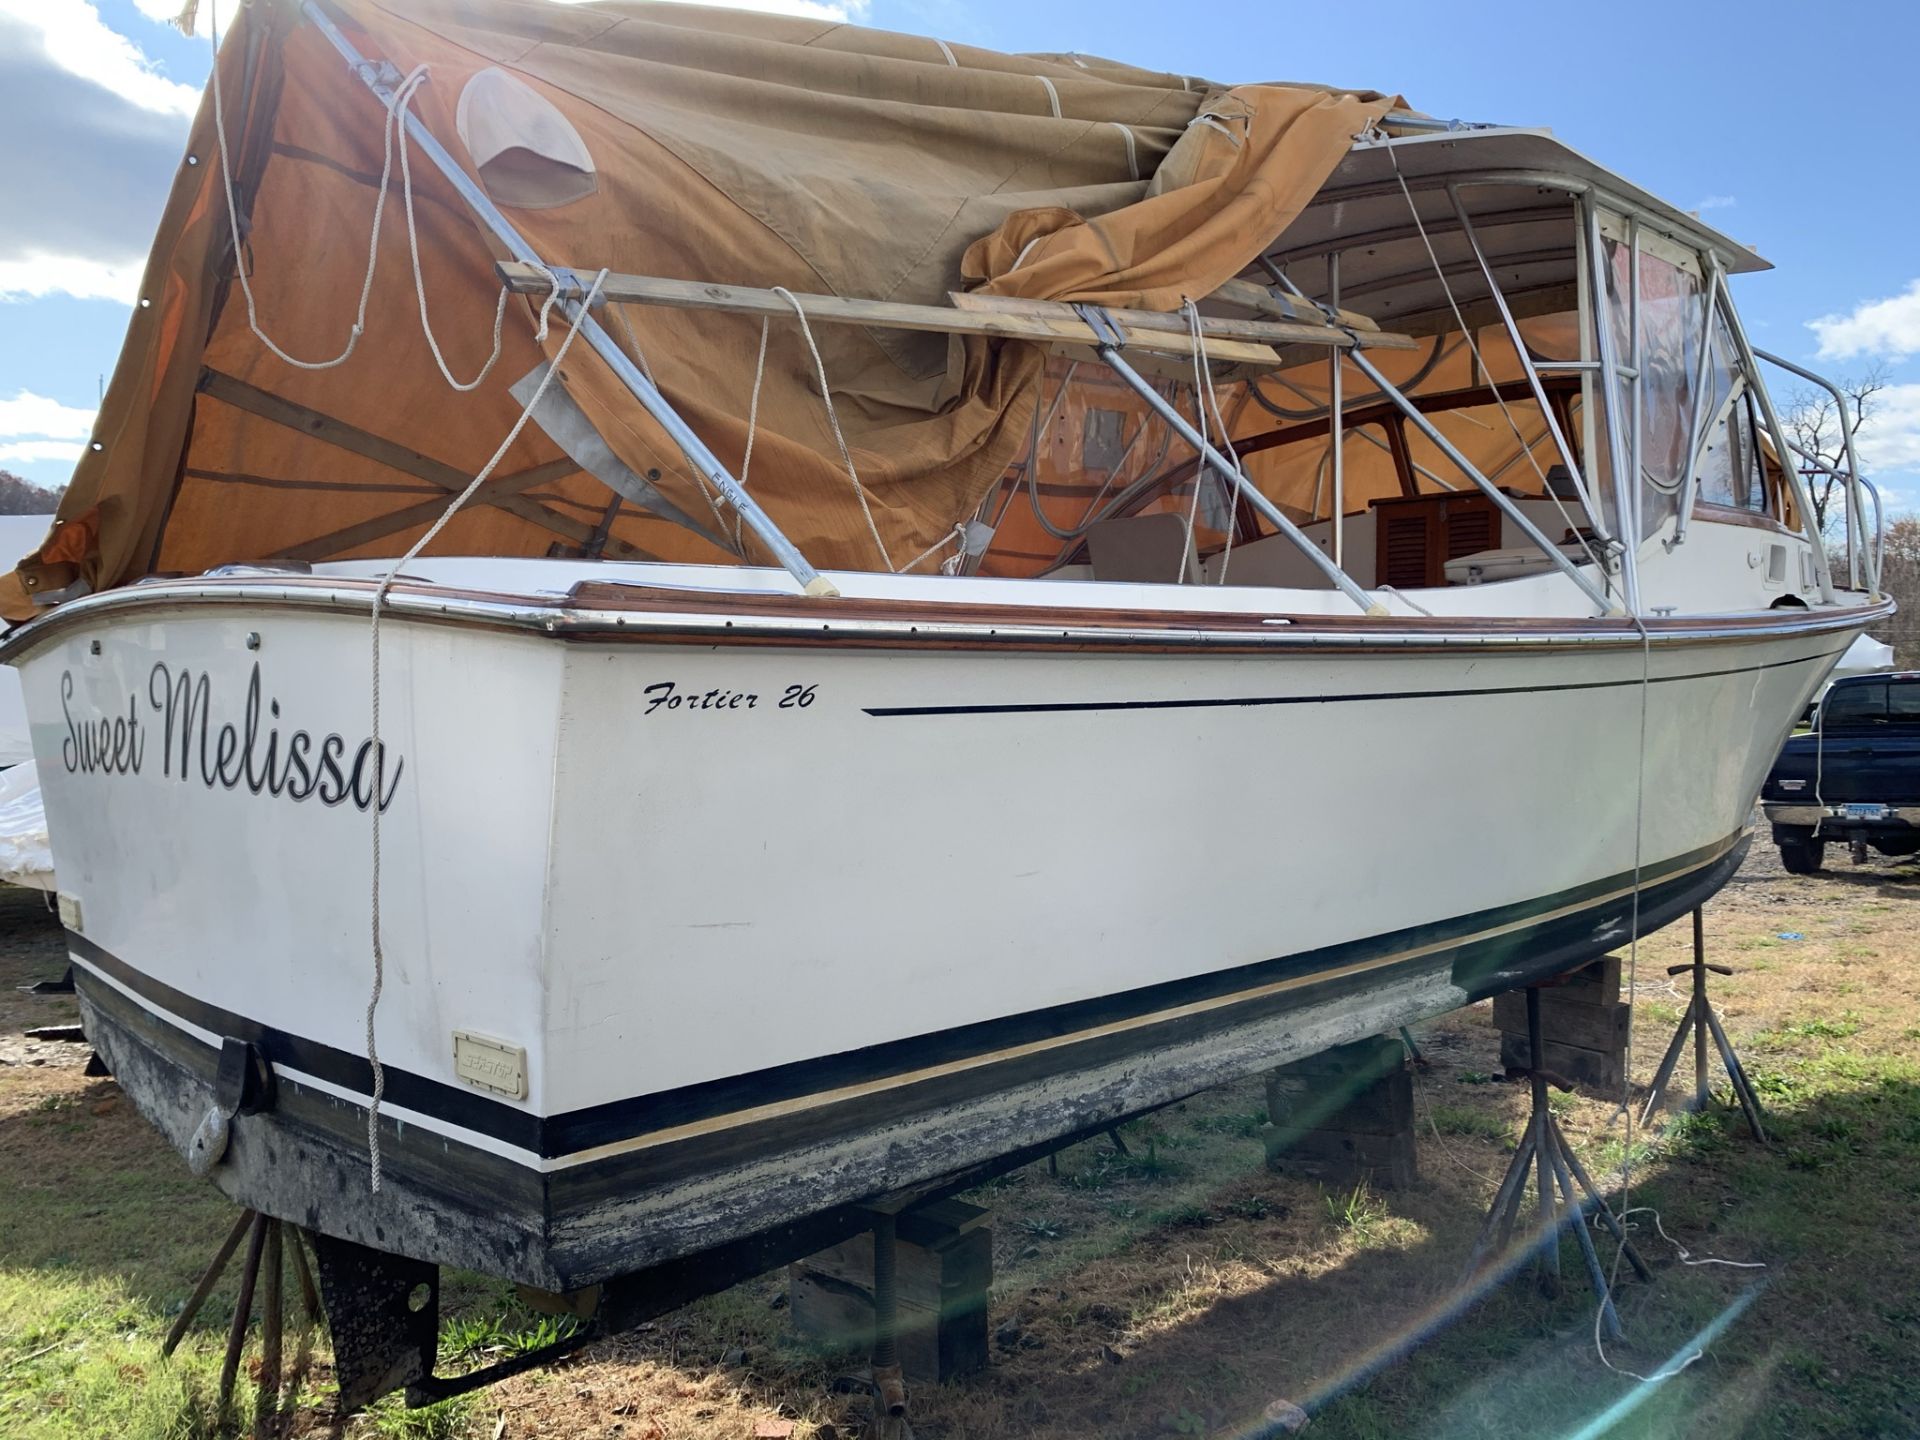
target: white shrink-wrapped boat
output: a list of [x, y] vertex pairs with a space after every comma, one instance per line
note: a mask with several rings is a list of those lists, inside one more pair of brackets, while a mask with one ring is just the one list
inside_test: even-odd
[[[1816, 515], [1726, 286], [1758, 257], [1535, 129], [1436, 124], [1375, 93], [1213, 83], [1076, 57], [1003, 56], [934, 40], [680, 6], [264, 0], [225, 39], [98, 428], [49, 541], [7, 582], [65, 915], [87, 1032], [144, 1114], [239, 1203], [307, 1227], [335, 1274], [353, 1242], [407, 1262], [463, 1264], [553, 1291], [639, 1283], [656, 1304], [816, 1242], [876, 1198], [930, 1194], [1212, 1084], [1569, 969], [1701, 903], [1738, 865], [1759, 783], [1794, 719], [1862, 628], [1886, 615], [1864, 482], [1842, 475], [1840, 516]], [[351, 1394], [426, 1373], [425, 1348]]]

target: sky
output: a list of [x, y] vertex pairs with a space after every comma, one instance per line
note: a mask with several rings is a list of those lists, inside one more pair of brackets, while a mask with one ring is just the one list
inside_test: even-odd
[[[1889, 382], [1862, 437], [1863, 462], [1900, 510], [1920, 509], [1920, 175], [1884, 102], [1910, 92], [1912, 57], [1920, 51], [1920, 3], [1874, 0], [1826, 8], [1779, 0], [1612, 0], [1604, 5], [1541, 6], [1537, 0], [1478, 0], [1466, 7], [1407, 0], [1352, 6], [1233, 0], [1178, 6], [1122, 0], [736, 0], [740, 7], [824, 16], [1008, 51], [1079, 51], [1229, 82], [1285, 78], [1401, 93], [1414, 107], [1442, 117], [1546, 127], [1597, 161], [1751, 245], [1779, 268], [1732, 281], [1755, 344], [1842, 379], [1882, 368]], [[146, 255], [209, 65], [207, 18], [215, 0], [200, 0], [200, 34], [191, 39], [165, 23], [183, 0], [0, 0], [0, 132], [12, 137], [0, 198], [0, 466], [47, 485], [62, 485], [87, 441], [103, 378], [113, 369]]]

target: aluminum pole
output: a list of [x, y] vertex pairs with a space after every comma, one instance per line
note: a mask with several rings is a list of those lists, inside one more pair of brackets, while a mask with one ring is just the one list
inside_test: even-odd
[[[1103, 338], [1095, 345], [1103, 361], [1211, 466], [1234, 482], [1239, 495], [1265, 519], [1289, 537], [1330, 582], [1367, 615], [1386, 616], [1391, 613], [1386, 606], [1368, 595], [1271, 501], [1246, 479], [1242, 471], [1203, 437], [1152, 385], [1126, 362], [1113, 342]], [[1200, 483], [1200, 474], [1196, 470], [1195, 483]]]
[[1835, 603], [1835, 595], [1824, 543], [1818, 532], [1809, 492], [1791, 456], [1792, 448], [1759, 371], [1759, 364], [1734, 306], [1724, 275], [1718, 275], [1716, 288], [1730, 332], [1753, 394], [1758, 402], [1776, 450], [1776, 457], [1801, 513], [1804, 531], [1813, 551], [1816, 577], [1824, 603]]
[[[1335, 566], [1344, 567], [1344, 470], [1343, 359], [1340, 347], [1330, 349], [1329, 429], [1332, 488], [1332, 558]], [[1338, 250], [1329, 253], [1326, 260], [1329, 290], [1329, 303], [1337, 312], [1340, 302], [1340, 276], [1341, 254]]]
[[1464, 235], [1479, 266], [1548, 428], [1557, 452], [1568, 471], [1603, 549], [1610, 538], [1603, 516], [1588, 489], [1583, 473], [1544, 390], [1544, 385], [1527, 349], [1523, 336], [1488, 260], [1456, 186], [1450, 184], [1447, 190]]
[[[808, 596], [831, 597], [840, 594], [831, 581], [820, 575], [653, 384], [576, 297], [564, 297], [557, 306], [569, 321], [579, 318], [580, 333], [680, 449], [689, 464], [711, 483]], [[567, 269], [547, 267], [519, 232], [418, 118], [408, 110], [405, 119], [407, 134], [503, 247], [518, 260], [548, 268], [564, 284], [578, 279]], [[340, 54], [369, 91], [392, 112], [398, 73], [389, 63], [367, 60], [315, 0], [303, 0], [302, 11]]]
[[1637, 512], [1625, 464], [1631, 438], [1622, 422], [1618, 389], [1620, 370], [1608, 301], [1603, 245], [1597, 208], [1590, 195], [1583, 200], [1587, 256], [1596, 351], [1601, 364], [1598, 376], [1605, 415], [1608, 454], [1614, 482], [1616, 512], [1622, 544], [1621, 574], [1628, 613], [1638, 615], [1640, 611], [1637, 559], [1640, 538], [1635, 517]]
[[1601, 615], [1611, 613], [1614, 607], [1605, 594], [1588, 580], [1558, 546], [1553, 544], [1509, 497], [1483, 475], [1431, 421], [1418, 407], [1391, 384], [1365, 356], [1356, 349], [1350, 357], [1353, 364], [1388, 395], [1402, 412], [1440, 452], [1485, 494], [1505, 516], [1593, 601]]
[[1719, 264], [1717, 255], [1709, 251], [1706, 257], [1706, 266], [1700, 358], [1696, 371], [1693, 393], [1693, 417], [1689, 433], [1686, 468], [1680, 493], [1675, 532], [1668, 546], [1670, 551], [1684, 543], [1698, 489], [1698, 461], [1704, 438], [1712, 422], [1706, 412], [1708, 378], [1710, 374], [1717, 310], [1714, 278]]

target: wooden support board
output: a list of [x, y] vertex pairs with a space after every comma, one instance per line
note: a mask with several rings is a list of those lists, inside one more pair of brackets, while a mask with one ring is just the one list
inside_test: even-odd
[[[1094, 337], [1088, 325], [1063, 304], [1052, 307], [1059, 313], [1043, 317], [814, 294], [795, 294], [810, 322], [978, 335], [1090, 347]], [[600, 298], [613, 303], [637, 303], [794, 319], [793, 305], [770, 289], [625, 274], [609, 274], [600, 287]], [[1266, 343], [1208, 339], [1207, 352], [1212, 360], [1274, 368], [1281, 359]], [[514, 292], [544, 296], [551, 287], [546, 273], [520, 262], [502, 262], [496, 267], [504, 283]], [[1193, 347], [1183, 328], [1181, 333], [1141, 336], [1137, 342], [1139, 349], [1191, 357]], [[561, 293], [564, 298], [580, 298], [588, 287], [576, 277], [562, 282]], [[1343, 333], [1323, 327], [1323, 334], [1347, 343]]]
[[[980, 335], [1089, 349], [1095, 338], [1092, 329], [1066, 303], [955, 295], [953, 306], [924, 305], [816, 294], [795, 294], [810, 322]], [[600, 296], [608, 301], [792, 318], [795, 310], [785, 297], [769, 289], [647, 276], [609, 274], [600, 286]], [[1215, 362], [1275, 368], [1283, 362], [1272, 343], [1351, 346], [1355, 340], [1344, 330], [1324, 324], [1290, 321], [1239, 321], [1214, 318], [1202, 321], [1206, 357]], [[1183, 316], [1115, 309], [1108, 312], [1127, 334], [1129, 349], [1191, 358], [1194, 347]], [[521, 262], [503, 262], [496, 266], [504, 284], [516, 293], [546, 295], [552, 283], [545, 272]], [[1413, 349], [1413, 340], [1374, 332], [1361, 341], [1370, 347]], [[561, 295], [578, 299], [587, 288], [575, 274], [562, 281]]]
[[[1314, 344], [1346, 349], [1357, 343], [1365, 348], [1413, 350], [1418, 343], [1410, 338], [1372, 330], [1349, 337], [1344, 331], [1324, 323], [1292, 319], [1274, 320], [1246, 320], [1201, 316], [1200, 325], [1210, 356], [1222, 342], [1245, 341], [1267, 344]], [[1146, 347], [1161, 343], [1167, 335], [1190, 335], [1187, 316], [1179, 312], [1155, 312], [1130, 309], [1110, 309], [1105, 313], [1128, 334], [1130, 343]], [[1050, 319], [1065, 309], [1075, 325], [1084, 325], [1063, 303], [953, 291], [949, 297], [956, 309], [1003, 315]]]

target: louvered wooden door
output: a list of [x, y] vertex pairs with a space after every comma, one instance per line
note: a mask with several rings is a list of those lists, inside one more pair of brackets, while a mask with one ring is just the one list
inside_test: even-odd
[[1427, 495], [1375, 501], [1376, 537], [1376, 583], [1402, 588], [1426, 588], [1444, 585], [1446, 561], [1500, 546], [1500, 514], [1489, 498], [1478, 493]]

